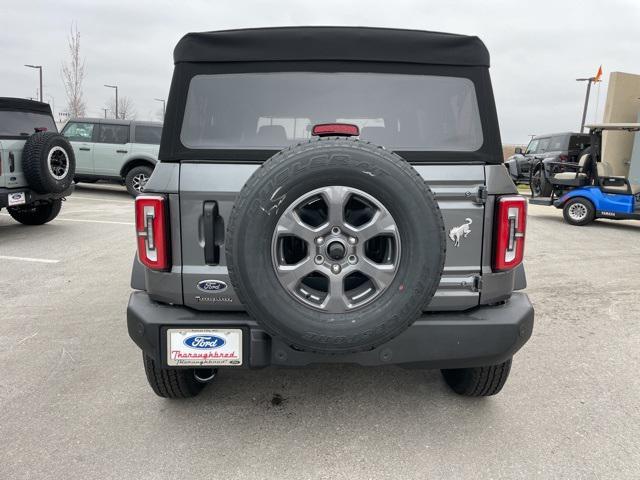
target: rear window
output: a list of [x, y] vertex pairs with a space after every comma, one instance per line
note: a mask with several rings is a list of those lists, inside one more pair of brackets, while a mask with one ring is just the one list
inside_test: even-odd
[[150, 144], [158, 144], [159, 146], [162, 132], [162, 127], [158, 126], [150, 126], [136, 125], [134, 131], [135, 139], [135, 143]]
[[48, 131], [58, 132], [56, 126], [52, 117], [46, 114], [36, 112], [20, 111], [14, 111], [0, 110], [0, 136], [29, 136], [36, 132], [36, 129], [45, 129]]
[[265, 149], [280, 148], [310, 138], [313, 125], [321, 123], [340, 122], [354, 123], [360, 127], [361, 138], [397, 150], [438, 151], [476, 151], [483, 145], [483, 136], [475, 89], [472, 80], [460, 77], [365, 73], [283, 72], [239, 74], [196, 75], [190, 83], [181, 132], [181, 141], [184, 146], [194, 149]]

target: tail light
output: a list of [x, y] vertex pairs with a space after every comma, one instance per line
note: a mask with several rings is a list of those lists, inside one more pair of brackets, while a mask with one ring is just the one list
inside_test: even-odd
[[497, 205], [497, 211], [495, 219], [495, 238], [494, 263], [493, 267], [495, 271], [502, 271], [512, 269], [521, 263], [523, 259], [526, 224], [526, 216], [527, 204], [525, 198], [521, 196], [504, 196], [498, 198]]
[[139, 195], [135, 201], [136, 231], [137, 238], [138, 254], [140, 262], [147, 267], [154, 270], [168, 270], [170, 266], [169, 261], [169, 237], [167, 217], [168, 209], [166, 197], [154, 195]]
[[560, 155], [559, 156], [559, 160], [563, 162], [565, 162], [569, 161], [569, 156], [567, 155], [562, 154]]

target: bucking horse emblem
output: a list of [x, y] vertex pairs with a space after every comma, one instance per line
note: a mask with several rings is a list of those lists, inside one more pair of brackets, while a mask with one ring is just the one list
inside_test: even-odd
[[470, 225], [472, 224], [472, 220], [470, 218], [466, 218], [465, 223], [459, 226], [451, 228], [449, 232], [449, 237], [453, 243], [455, 247], [459, 247], [461, 238], [466, 238], [471, 232]]

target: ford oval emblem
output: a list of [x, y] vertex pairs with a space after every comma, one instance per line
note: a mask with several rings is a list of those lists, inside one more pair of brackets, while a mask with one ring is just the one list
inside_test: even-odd
[[226, 342], [224, 338], [216, 335], [192, 335], [183, 340], [183, 343], [188, 347], [196, 349], [212, 349], [219, 348], [225, 345]]
[[225, 291], [227, 289], [227, 285], [225, 282], [218, 280], [203, 280], [197, 283], [197, 288], [201, 291], [209, 293], [217, 293]]

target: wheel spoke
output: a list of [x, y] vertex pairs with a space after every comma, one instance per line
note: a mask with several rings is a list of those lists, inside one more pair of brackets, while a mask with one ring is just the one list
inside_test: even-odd
[[322, 189], [321, 194], [327, 204], [328, 212], [328, 221], [331, 226], [335, 226], [342, 227], [344, 224], [344, 209], [349, 193], [349, 189], [341, 186], [332, 186]]
[[349, 308], [349, 302], [344, 292], [343, 283], [343, 275], [331, 275], [329, 278], [329, 290], [327, 295], [321, 306], [325, 310], [331, 313], [341, 313], [345, 311]]
[[302, 280], [316, 269], [316, 266], [310, 256], [295, 265], [278, 265], [277, 270], [276, 270], [281, 282], [283, 283], [291, 290], [295, 289]]
[[288, 210], [280, 218], [277, 227], [277, 232], [278, 236], [287, 235], [292, 235], [304, 240], [311, 245], [318, 234], [318, 230], [307, 225], [302, 221], [294, 210]]
[[368, 277], [374, 284], [378, 290], [383, 290], [389, 286], [395, 276], [395, 272], [396, 268], [394, 264], [378, 264], [373, 262], [365, 257], [361, 259], [356, 268], [359, 271]]

